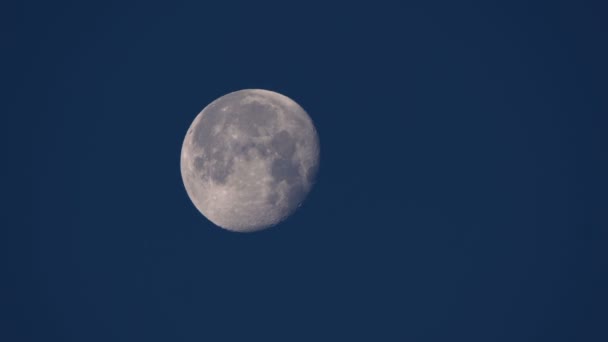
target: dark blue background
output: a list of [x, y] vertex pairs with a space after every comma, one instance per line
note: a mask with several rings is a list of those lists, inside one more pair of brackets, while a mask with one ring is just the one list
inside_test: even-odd
[[[493, 2], [425, 1], [404, 3], [333, 4], [196, 1], [21, 1], [1, 5], [2, 82], [1, 121], [3, 161], [0, 296], [0, 341], [165, 341], [272, 340], [283, 341], [608, 341], [608, 167], [607, 152], [608, 77], [607, 10], [599, 1]], [[235, 234], [216, 228], [197, 212], [183, 189], [179, 168], [181, 142], [191, 121], [204, 106], [225, 93], [245, 88], [266, 88], [290, 96], [308, 110], [321, 136], [322, 160], [318, 183], [301, 210], [278, 228], [254, 234]]]

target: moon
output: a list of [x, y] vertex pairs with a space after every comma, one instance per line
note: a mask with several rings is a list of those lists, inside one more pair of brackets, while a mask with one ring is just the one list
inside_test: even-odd
[[320, 152], [318, 134], [311, 119], [304, 109], [288, 97], [272, 91], [257, 89], [246, 89], [233, 92], [216, 99], [198, 114], [187, 131], [182, 147], [180, 165], [183, 182], [188, 195], [195, 207], [208, 219], [219, 227], [236, 232], [254, 232], [277, 225], [295, 212], [310, 192], [315, 182], [318, 169]]

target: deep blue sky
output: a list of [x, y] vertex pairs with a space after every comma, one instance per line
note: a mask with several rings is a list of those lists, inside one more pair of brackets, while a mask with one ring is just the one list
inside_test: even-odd
[[[267, 5], [254, 1], [35, 1], [5, 2], [0, 7], [1, 68], [2, 208], [0, 275], [0, 341], [296, 341], [608, 341], [608, 153], [608, 77], [607, 8], [598, 1], [557, 1], [491, 2], [431, 1], [332, 5], [297, 2]], [[321, 167], [317, 185], [300, 211], [279, 227], [256, 234], [235, 234], [216, 228], [196, 211], [180, 182], [179, 157], [182, 140], [194, 116], [215, 97], [244, 88], [263, 88], [283, 93], [300, 103], [314, 120], [321, 139]]]

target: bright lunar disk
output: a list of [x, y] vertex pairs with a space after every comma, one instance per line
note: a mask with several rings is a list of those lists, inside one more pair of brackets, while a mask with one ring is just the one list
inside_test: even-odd
[[181, 153], [181, 174], [188, 195], [198, 210], [213, 223], [228, 230], [240, 232], [253, 232], [276, 225], [295, 212], [313, 186], [319, 163], [319, 139], [310, 117], [297, 103], [285, 96], [271, 91], [255, 89], [247, 89], [230, 93], [217, 99], [207, 106], [193, 121], [184, 140]]

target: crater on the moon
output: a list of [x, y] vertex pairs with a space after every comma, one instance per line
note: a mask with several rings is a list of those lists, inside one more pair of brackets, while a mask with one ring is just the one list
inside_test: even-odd
[[242, 90], [221, 97], [205, 108], [194, 121], [184, 141], [181, 160], [182, 175], [188, 194], [199, 211], [214, 223], [229, 230], [242, 231], [255, 231], [277, 224], [293, 213], [309, 192], [314, 182], [319, 163], [319, 149], [316, 131], [307, 113], [291, 99], [277, 93], [263, 90]]

